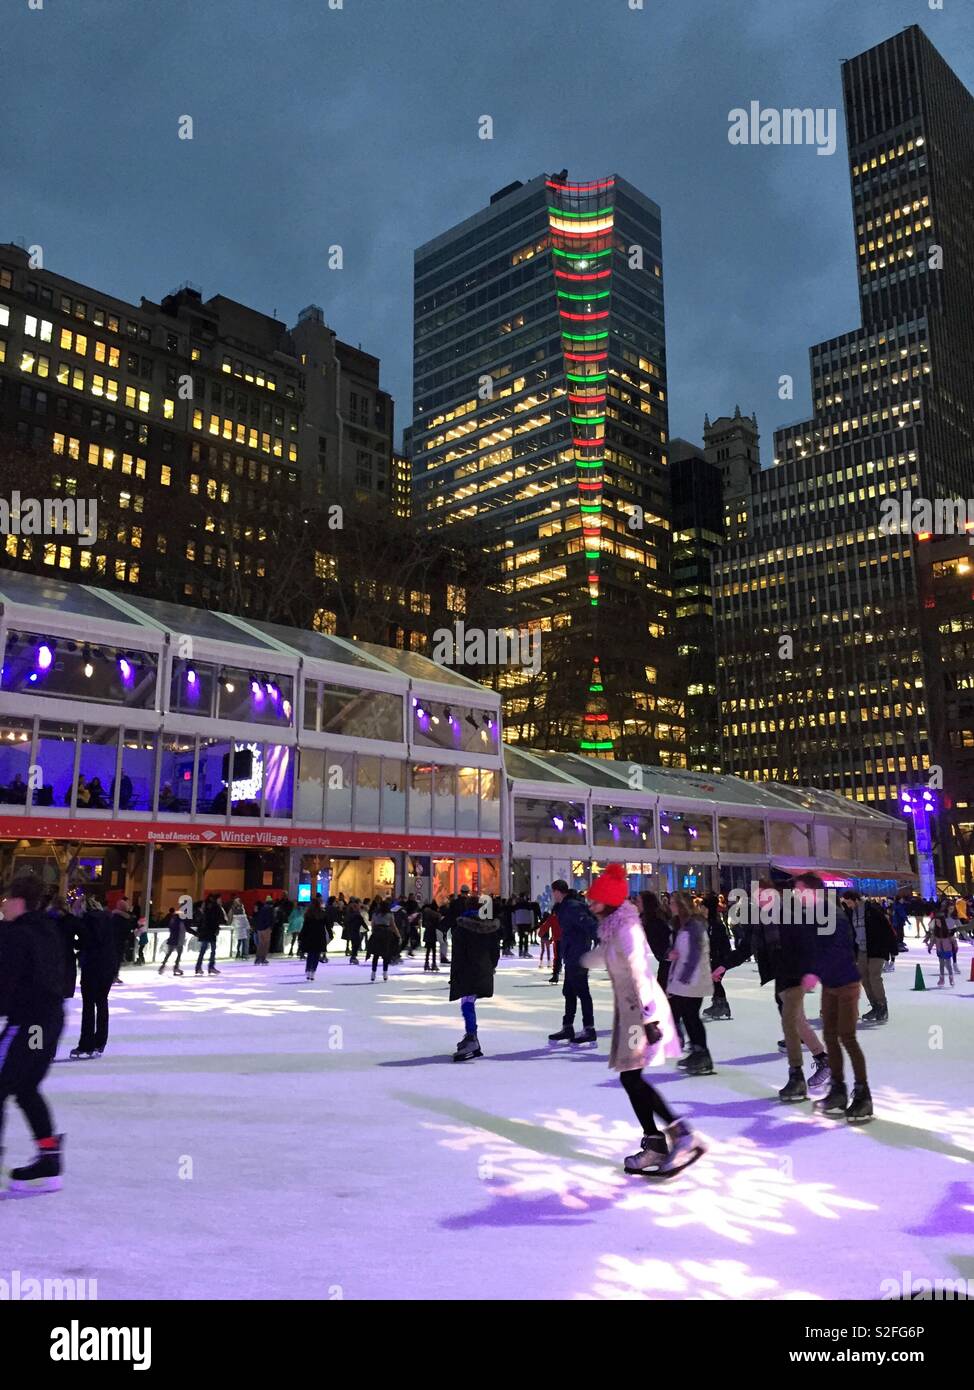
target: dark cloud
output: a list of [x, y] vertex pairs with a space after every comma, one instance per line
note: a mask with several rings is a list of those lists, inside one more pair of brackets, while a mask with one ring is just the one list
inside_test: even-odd
[[[704, 410], [756, 409], [769, 458], [772, 428], [807, 411], [807, 347], [857, 322], [850, 205], [841, 120], [840, 61], [918, 21], [969, 86], [974, 84], [974, 6], [958, 0], [932, 12], [925, 0], [652, 0], [636, 11], [624, 0], [346, 0], [338, 12], [325, 0], [46, 0], [43, 11], [28, 11], [27, 0], [1, 0], [2, 237], [43, 244], [48, 267], [127, 298], [157, 297], [186, 279], [292, 321], [305, 304], [318, 301], [340, 335], [380, 355], [401, 426], [410, 417], [413, 248], [483, 205], [497, 187], [563, 166], [582, 179], [618, 171], [662, 205], [672, 432], [698, 438]], [[727, 112], [756, 99], [766, 105], [839, 107], [841, 145], [830, 159], [805, 148], [733, 148], [727, 141]], [[783, 372], [796, 377], [796, 401], [779, 402], [776, 383]], [[477, 120], [484, 113], [494, 118], [494, 140], [477, 139]], [[345, 269], [327, 270], [328, 246], [343, 245]], [[193, 116], [195, 140], [177, 140], [178, 117]]]

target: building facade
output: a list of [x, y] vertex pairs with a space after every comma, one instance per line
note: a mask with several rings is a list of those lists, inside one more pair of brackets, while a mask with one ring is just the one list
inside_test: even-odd
[[68, 536], [5, 535], [6, 564], [68, 579], [120, 585], [164, 599], [259, 608], [258, 594], [276, 581], [283, 588], [295, 583], [282, 562], [293, 562], [296, 536], [306, 509], [362, 500], [392, 504], [393, 401], [379, 384], [379, 359], [339, 341], [316, 306], [303, 311], [292, 330], [280, 321], [220, 295], [204, 300], [198, 290], [187, 285], [157, 303], [143, 298], [137, 306], [44, 269], [33, 269], [24, 249], [0, 245], [0, 467], [4, 494], [34, 495], [40, 479], [56, 498], [97, 498], [99, 522], [96, 543], [84, 547]]
[[[917, 549], [921, 542], [908, 517], [890, 526], [891, 504], [912, 498], [971, 497], [974, 455], [974, 100], [919, 28], [914, 26], [842, 65], [862, 326], [811, 348], [813, 416], [776, 432], [773, 465], [757, 474], [742, 510], [746, 535], [729, 541], [715, 571], [724, 768], [748, 778], [808, 781], [880, 807], [896, 808], [900, 788], [925, 783], [935, 762], [928, 695], [940, 676], [931, 665]], [[940, 845], [942, 870], [953, 860], [945, 840]]]
[[672, 629], [666, 378], [660, 210], [620, 176], [573, 184], [564, 172], [505, 187], [478, 213], [418, 249], [415, 258], [414, 410], [410, 436], [415, 517], [436, 528], [471, 526], [494, 555], [506, 622], [542, 635], [541, 671], [512, 667], [481, 672], [503, 692], [509, 738], [595, 753], [646, 757], [679, 767], [686, 761], [683, 710]]

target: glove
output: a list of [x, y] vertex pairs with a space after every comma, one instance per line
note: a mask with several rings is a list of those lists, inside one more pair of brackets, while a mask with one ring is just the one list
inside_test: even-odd
[[652, 1021], [647, 1021], [644, 1025], [645, 1032], [647, 1040], [652, 1046], [660, 1042], [662, 1038], [662, 1032], [658, 1024]]

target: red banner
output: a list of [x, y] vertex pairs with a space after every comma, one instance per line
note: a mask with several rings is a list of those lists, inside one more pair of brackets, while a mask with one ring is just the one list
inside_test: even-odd
[[252, 827], [159, 821], [11, 816], [0, 815], [0, 839], [56, 840], [77, 843], [191, 843], [236, 848], [286, 847], [325, 851], [347, 849], [423, 854], [500, 855], [501, 840], [464, 837], [414, 835], [270, 826]]

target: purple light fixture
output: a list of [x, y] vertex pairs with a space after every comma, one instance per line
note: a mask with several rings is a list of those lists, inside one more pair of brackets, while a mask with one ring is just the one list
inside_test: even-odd
[[39, 670], [46, 671], [50, 668], [53, 662], [53, 651], [51, 646], [48, 642], [43, 642], [38, 645], [36, 655], [36, 662]]
[[119, 669], [124, 683], [127, 684], [133, 679], [133, 667], [131, 662], [125, 656], [120, 656], [118, 660]]
[[555, 815], [551, 817], [552, 823], [559, 832], [563, 832], [565, 823], [562, 817]]
[[197, 683], [197, 673], [192, 669], [188, 669], [186, 675], [187, 683], [191, 686], [195, 686]]

